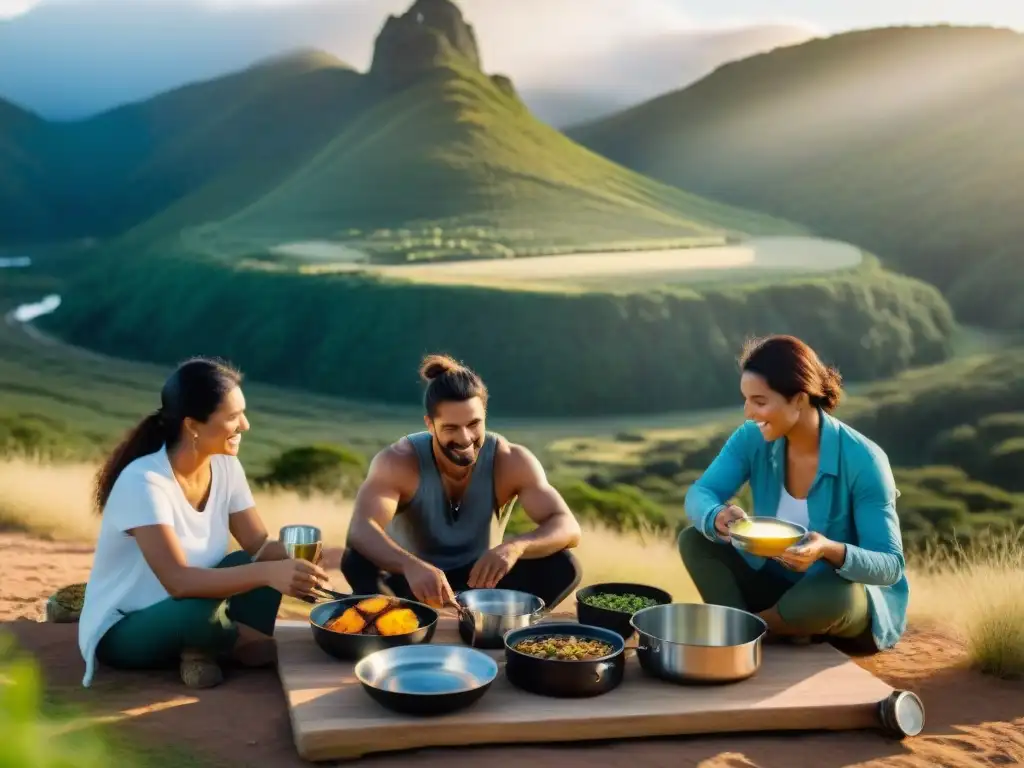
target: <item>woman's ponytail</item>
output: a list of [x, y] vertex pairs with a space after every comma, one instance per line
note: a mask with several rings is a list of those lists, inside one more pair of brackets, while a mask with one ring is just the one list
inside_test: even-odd
[[159, 409], [148, 415], [131, 430], [113, 450], [99, 471], [96, 478], [95, 498], [96, 512], [101, 515], [116, 480], [122, 471], [135, 459], [158, 451], [167, 440], [169, 430], [162, 413]]

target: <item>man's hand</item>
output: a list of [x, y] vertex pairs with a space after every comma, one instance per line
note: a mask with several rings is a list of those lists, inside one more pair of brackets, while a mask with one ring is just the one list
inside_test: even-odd
[[453, 604], [456, 599], [443, 571], [427, 563], [416, 560], [408, 564], [403, 570], [403, 574], [416, 600], [436, 608], [449, 604]]
[[506, 542], [495, 547], [483, 555], [474, 565], [468, 578], [467, 584], [471, 588], [493, 588], [505, 577], [520, 558], [522, 554], [521, 548], [512, 542]]

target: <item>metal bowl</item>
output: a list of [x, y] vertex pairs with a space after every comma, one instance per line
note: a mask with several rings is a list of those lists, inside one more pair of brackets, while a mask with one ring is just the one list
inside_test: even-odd
[[473, 589], [462, 592], [455, 598], [460, 608], [458, 629], [461, 639], [468, 645], [479, 648], [498, 649], [504, 647], [504, 636], [510, 630], [530, 626], [540, 619], [546, 603], [540, 598], [525, 592], [503, 589]]
[[383, 706], [404, 714], [431, 715], [446, 714], [469, 706], [481, 698], [488, 690], [498, 674], [498, 663], [487, 654], [462, 646], [425, 644], [400, 646], [382, 650], [365, 657], [355, 665], [354, 673], [366, 692]]
[[[741, 518], [729, 524], [729, 536], [734, 547], [755, 556], [766, 557], [777, 557], [790, 547], [800, 542], [809, 533], [806, 527], [771, 516], [754, 516]], [[755, 532], [754, 526], [769, 526], [778, 534], [767, 536], [750, 534]]]
[[637, 658], [643, 670], [652, 676], [678, 683], [723, 683], [740, 681], [753, 676], [759, 670], [762, 659], [762, 640], [767, 630], [767, 623], [756, 615], [732, 607], [694, 603], [674, 603], [643, 609], [634, 614], [630, 622], [638, 635]]

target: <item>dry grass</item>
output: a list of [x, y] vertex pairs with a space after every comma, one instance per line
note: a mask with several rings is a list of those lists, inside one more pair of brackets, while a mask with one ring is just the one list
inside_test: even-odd
[[[974, 665], [989, 673], [1002, 676], [1024, 675], [1024, 541], [1024, 535], [994, 540], [968, 556], [965, 552], [914, 558], [911, 580], [912, 587], [910, 619], [912, 623], [950, 626], [967, 645]], [[78, 464], [54, 466], [26, 460], [0, 461], [0, 524], [57, 539], [91, 541], [98, 532], [99, 520], [88, 508], [94, 467]], [[582, 586], [603, 581], [631, 581], [659, 585], [681, 601], [699, 599], [671, 540], [635, 534], [624, 535], [599, 527], [587, 527], [577, 554], [585, 570]], [[327, 547], [343, 545], [351, 510], [349, 501], [320, 496], [305, 498], [286, 493], [256, 493], [258, 507], [268, 529], [274, 532], [287, 523], [309, 523], [321, 527]], [[289, 605], [287, 612], [293, 615], [302, 604]], [[347, 587], [336, 571], [337, 586]]]
[[910, 620], [951, 626], [967, 646], [972, 663], [984, 672], [1002, 677], [1017, 677], [1024, 674], [1024, 529], [1016, 535], [997, 537], [967, 553], [961, 547], [950, 553], [921, 558], [912, 584]]
[[[95, 541], [100, 522], [89, 506], [94, 469], [91, 465], [73, 464], [55, 466], [28, 460], [15, 459], [0, 462], [0, 525], [27, 531], [49, 538], [78, 541]], [[600, 527], [588, 527], [576, 553], [584, 567], [583, 586], [604, 581], [634, 581], [659, 585], [681, 600], [696, 599], [695, 590], [676, 553], [674, 543], [657, 537], [636, 535], [625, 536]], [[260, 514], [268, 530], [273, 532], [290, 523], [314, 524], [321, 529], [327, 547], [343, 546], [351, 512], [350, 501], [322, 496], [303, 498], [291, 492], [257, 492], [255, 496]], [[336, 574], [337, 586], [346, 586], [340, 574]], [[289, 605], [290, 614], [296, 606]]]

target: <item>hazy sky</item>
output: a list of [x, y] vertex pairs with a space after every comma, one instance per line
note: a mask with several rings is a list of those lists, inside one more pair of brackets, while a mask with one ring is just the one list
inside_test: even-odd
[[[698, 24], [773, 21], [802, 21], [830, 31], [895, 23], [929, 23], [946, 21], [959, 24], [991, 24], [1024, 29], [1024, 2], [1018, 0], [705, 0], [621, 0], [623, 6], [635, 2], [647, 5], [674, 5], [683, 14]], [[0, 0], [0, 17], [17, 15], [41, 3], [73, 3], [81, 0]], [[285, 5], [302, 3], [309, 0], [207, 0], [212, 5]], [[513, 0], [492, 0], [504, 3]], [[141, 4], [146, 0], [132, 0]]]
[[[581, 98], [579, 114], [624, 106], [686, 84], [727, 60], [844, 29], [923, 23], [986, 24], [1024, 29], [1024, 0], [455, 0], [477, 32], [486, 71], [510, 75], [533, 109], [543, 111], [539, 100], [553, 93]], [[49, 117], [60, 119], [79, 117], [179, 85], [248, 66], [253, 61], [297, 47], [321, 47], [361, 70], [369, 65], [375, 37], [388, 14], [405, 12], [413, 0], [0, 0], [0, 96]], [[739, 27], [747, 30], [745, 39], [735, 39]]]

